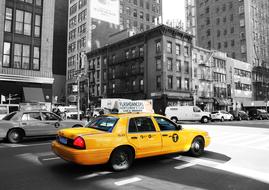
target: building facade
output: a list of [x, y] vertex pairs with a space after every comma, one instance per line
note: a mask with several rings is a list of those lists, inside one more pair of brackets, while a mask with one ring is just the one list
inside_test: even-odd
[[106, 46], [87, 53], [87, 58], [89, 62], [89, 77], [91, 97], [94, 101], [94, 97], [118, 98], [137, 99], [153, 99], [154, 109], [156, 113], [164, 113], [165, 106], [172, 105], [193, 105], [192, 88], [192, 67], [191, 65], [192, 55], [191, 51], [192, 47], [192, 36], [173, 28], [161, 24], [160, 26], [115, 43]]
[[[129, 1], [117, 0], [119, 3], [119, 24], [113, 24], [102, 20], [92, 16], [90, 11], [91, 7], [90, 1], [84, 0], [69, 0], [68, 29], [68, 39], [67, 58], [66, 85], [67, 89], [66, 91], [67, 97], [71, 96], [72, 97], [77, 94], [77, 89], [76, 85], [78, 77], [77, 73], [81, 73], [81, 59], [83, 52], [88, 52], [91, 50], [102, 47], [109, 44], [109, 36], [124, 29], [130, 29], [134, 31], [135, 34], [155, 27], [156, 21], [162, 14], [162, 0], [127, 0]], [[87, 74], [80, 77], [81, 99], [81, 104], [84, 105], [89, 103], [89, 85], [87, 81]], [[66, 101], [69, 103], [76, 103], [76, 99], [72, 99], [72, 101]]]
[[212, 0], [185, 0], [186, 6], [187, 31], [196, 36], [196, 45], [208, 49], [212, 49], [226, 52], [229, 57], [250, 63], [252, 66], [252, 71], [253, 99], [258, 100], [264, 100], [268, 97], [269, 57], [269, 42], [268, 44], [269, 36], [269, 2], [266, 0], [240, 0], [236, 1], [224, 0], [220, 1]]
[[2, 97], [2, 103], [14, 103], [34, 101], [46, 101], [51, 102], [52, 98], [52, 86], [54, 81], [52, 68], [53, 32], [54, 14], [55, 0], [5, 0], [0, 2], [0, 83], [0, 90]]

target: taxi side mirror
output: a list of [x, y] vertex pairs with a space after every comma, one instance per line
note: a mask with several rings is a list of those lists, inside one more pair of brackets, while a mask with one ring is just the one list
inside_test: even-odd
[[182, 130], [182, 126], [178, 124], [177, 127], [178, 130]]

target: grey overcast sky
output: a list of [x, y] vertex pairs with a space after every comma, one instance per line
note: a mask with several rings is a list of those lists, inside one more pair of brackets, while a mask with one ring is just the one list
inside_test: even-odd
[[165, 23], [167, 19], [174, 20], [178, 19], [182, 20], [185, 24], [185, 12], [184, 5], [185, 0], [163, 0], [163, 19], [164, 23]]

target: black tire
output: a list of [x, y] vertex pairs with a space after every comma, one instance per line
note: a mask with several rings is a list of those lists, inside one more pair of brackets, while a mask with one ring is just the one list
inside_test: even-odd
[[230, 121], [233, 121], [234, 119], [232, 115], [230, 118]]
[[23, 136], [24, 136], [22, 131], [18, 129], [13, 129], [9, 131], [7, 135], [7, 140], [11, 143], [18, 143], [22, 141], [23, 140]]
[[171, 121], [173, 121], [175, 123], [179, 122], [178, 121], [177, 117], [171, 117]]
[[220, 121], [223, 122], [225, 121], [223, 116]]
[[195, 137], [192, 142], [191, 146], [188, 152], [191, 156], [198, 157], [202, 155], [204, 151], [204, 145], [205, 147], [204, 141], [202, 137]]
[[131, 166], [134, 159], [134, 155], [131, 149], [127, 147], [121, 147], [123, 148], [118, 148], [113, 151], [110, 158], [110, 165], [112, 169], [112, 170], [117, 171], [122, 171], [126, 170]]
[[208, 123], [209, 122], [209, 118], [205, 116], [203, 118], [202, 116], [201, 122], [204, 123]]

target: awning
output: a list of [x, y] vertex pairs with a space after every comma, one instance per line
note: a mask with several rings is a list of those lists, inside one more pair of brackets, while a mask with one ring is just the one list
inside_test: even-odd
[[23, 87], [24, 96], [25, 100], [25, 102], [45, 102], [44, 96], [42, 88], [35, 88], [27, 87]]
[[231, 100], [230, 99], [220, 98], [214, 97], [214, 101], [215, 99], [214, 103], [219, 105], [220, 106], [226, 106], [231, 105]]

